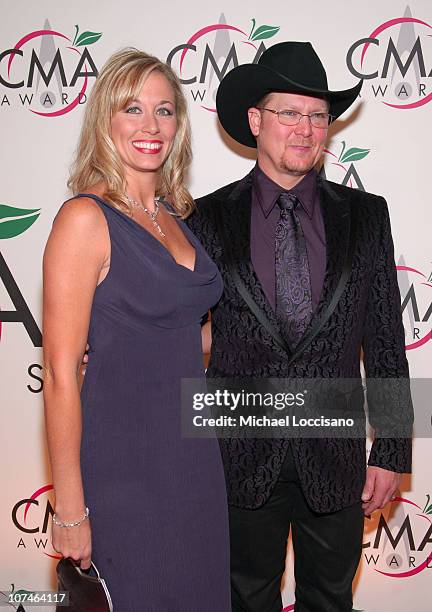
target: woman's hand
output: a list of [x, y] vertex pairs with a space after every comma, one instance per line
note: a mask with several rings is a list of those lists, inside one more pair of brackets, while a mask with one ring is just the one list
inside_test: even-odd
[[89, 568], [91, 564], [91, 553], [92, 549], [91, 542], [91, 528], [89, 519], [85, 519], [80, 525], [72, 527], [60, 527], [52, 523], [52, 544], [54, 549], [64, 557], [68, 557], [72, 559], [80, 565], [81, 569], [85, 570]]

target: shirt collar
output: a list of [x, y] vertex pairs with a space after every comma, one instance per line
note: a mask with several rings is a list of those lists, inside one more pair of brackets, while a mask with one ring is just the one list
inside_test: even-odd
[[[278, 184], [268, 177], [256, 163], [253, 173], [253, 187], [259, 204], [266, 219], [274, 207], [278, 198], [284, 189]], [[308, 172], [296, 186], [288, 191], [297, 196], [301, 205], [309, 217], [312, 218], [314, 210], [316, 196], [317, 182], [317, 171], [313, 168]]]

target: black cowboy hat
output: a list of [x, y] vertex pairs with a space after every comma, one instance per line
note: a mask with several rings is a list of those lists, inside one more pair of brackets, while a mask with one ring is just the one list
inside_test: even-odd
[[282, 42], [271, 47], [263, 53], [257, 64], [245, 64], [234, 68], [224, 77], [219, 86], [216, 99], [216, 105], [219, 119], [226, 132], [237, 141], [247, 146], [256, 147], [256, 141], [249, 128], [247, 110], [267, 94], [273, 92], [284, 92], [301, 94], [326, 99], [330, 106], [329, 113], [335, 118], [341, 115], [355, 100], [361, 89], [362, 81], [350, 89], [339, 91], [330, 91], [328, 88], [326, 72], [318, 56], [309, 42]]

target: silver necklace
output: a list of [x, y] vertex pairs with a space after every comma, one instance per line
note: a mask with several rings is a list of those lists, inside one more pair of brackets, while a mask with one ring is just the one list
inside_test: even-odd
[[157, 222], [156, 219], [158, 215], [160, 207], [159, 200], [156, 198], [154, 198], [154, 203], [155, 207], [154, 211], [150, 211], [147, 207], [125, 194], [125, 196], [128, 201], [133, 207], [138, 208], [148, 215], [153, 225], [158, 231], [162, 238], [166, 237], [165, 233], [162, 230], [160, 226]]

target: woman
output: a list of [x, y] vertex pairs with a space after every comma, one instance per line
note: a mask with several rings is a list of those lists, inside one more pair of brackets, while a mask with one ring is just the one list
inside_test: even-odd
[[[57, 215], [44, 255], [44, 338], [46, 423], [56, 501], [53, 540], [54, 549], [88, 569], [92, 558], [107, 583], [116, 611], [224, 612], [230, 609], [226, 493], [217, 440], [181, 439], [180, 421], [180, 380], [204, 376], [199, 319], [220, 296], [222, 283], [216, 268], [192, 233], [179, 219], [191, 211], [193, 203], [183, 181], [191, 156], [186, 102], [174, 73], [167, 65], [141, 51], [127, 49], [112, 56], [100, 73], [88, 102], [74, 169], [69, 185], [78, 195], [64, 204]], [[91, 356], [80, 398], [78, 375], [88, 336]], [[169, 195], [170, 205], [158, 199]]]

